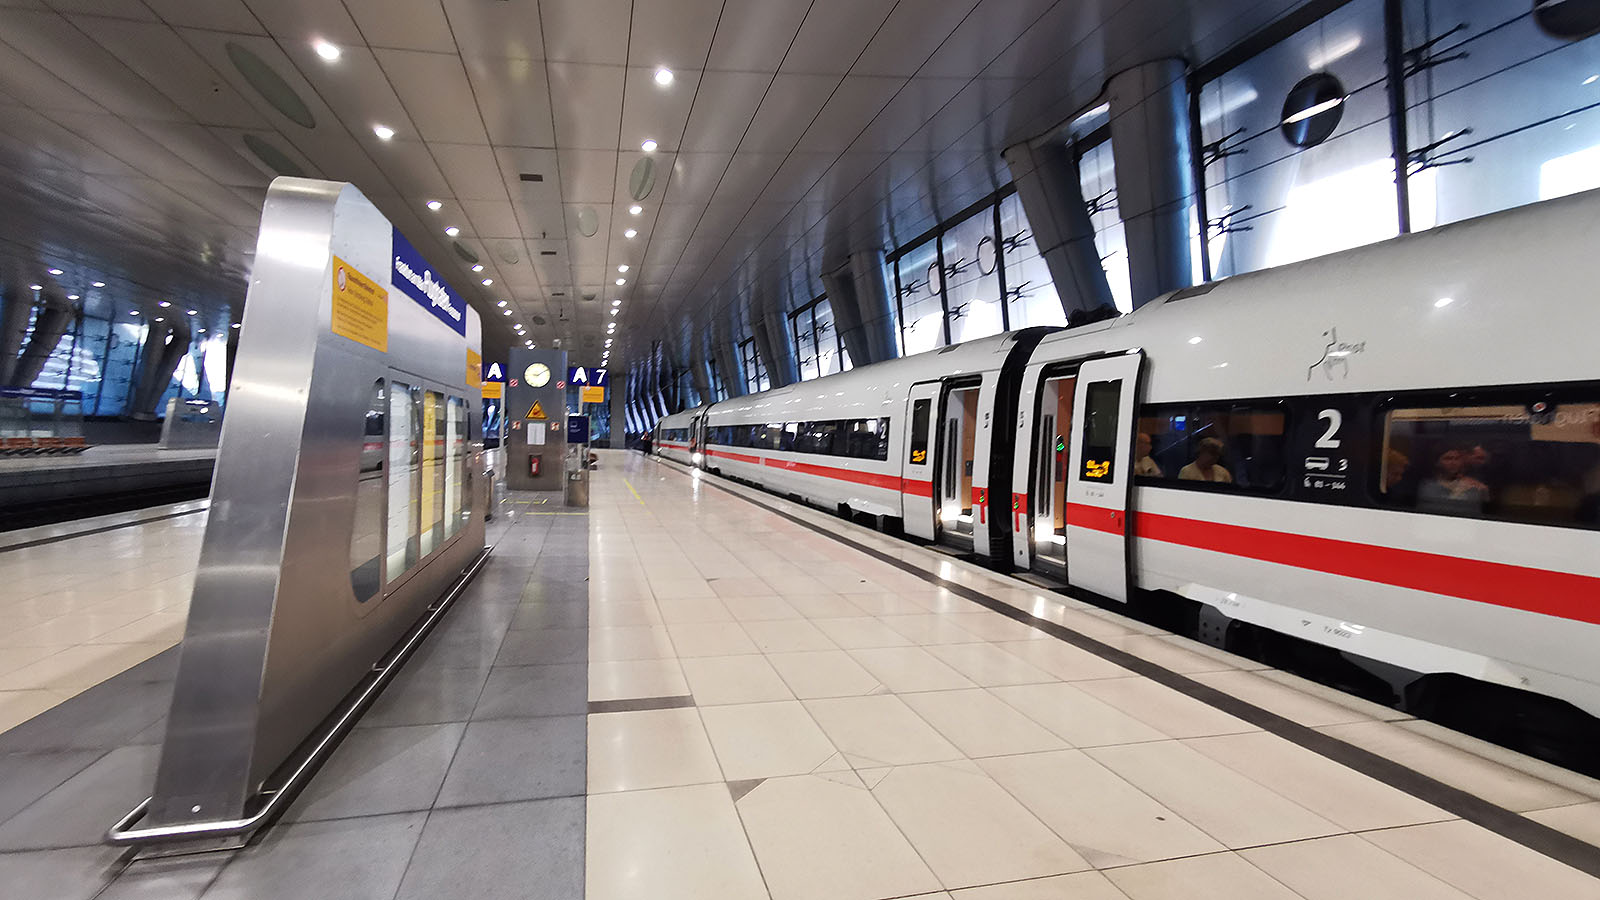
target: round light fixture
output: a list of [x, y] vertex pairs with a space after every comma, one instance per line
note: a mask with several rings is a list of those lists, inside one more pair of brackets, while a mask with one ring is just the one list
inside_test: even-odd
[[240, 329], [242, 324], [243, 323], [234, 323], [229, 327], [232, 329]]
[[481, 283], [485, 286], [491, 286], [493, 283], [493, 279], [485, 278]]
[[164, 322], [164, 317], [158, 317], [160, 316], [156, 317], [154, 321], [159, 322], [157, 323]]
[[658, 148], [658, 143], [652, 139], [646, 139], [641, 145], [641, 150], [645, 152], [653, 152]]
[[637, 233], [636, 229], [629, 229], [625, 230], [624, 234], [625, 238], [630, 239], [636, 238]]
[[659, 67], [654, 74], [654, 79], [657, 84], [661, 86], [668, 86], [674, 81], [674, 75], [672, 71], [665, 67]]
[[395, 131], [386, 125], [378, 124], [373, 127], [374, 134], [381, 140], [386, 141], [391, 140], [395, 135]]
[[103, 288], [106, 286], [104, 282], [96, 281], [92, 283], [92, 287], [99, 288]]
[[512, 312], [508, 309], [503, 311], [503, 315], [506, 316], [511, 316]]
[[429, 210], [437, 212], [442, 208], [442, 202], [438, 200], [429, 200], [426, 205]]
[[618, 273], [626, 273], [630, 267], [626, 264], [620, 264], [617, 268]]
[[194, 309], [190, 309], [186, 311], [187, 315], [192, 316], [196, 316], [198, 313], [198, 311]]
[[612, 305], [615, 307], [619, 307], [621, 304], [621, 299], [614, 299]]
[[506, 300], [497, 301], [500, 308], [505, 308], [508, 304]]
[[158, 302], [158, 306], [162, 308], [167, 308], [171, 306], [170, 301], [162, 300]]
[[130, 315], [134, 316], [138, 316], [141, 314], [139, 310], [131, 310]]
[[628, 212], [632, 215], [636, 216], [642, 214], [642, 207], [636, 204], [631, 206], [630, 205]]
[[618, 278], [614, 283], [618, 286], [622, 286], [626, 284], [626, 279], [622, 278]]
[[80, 295], [76, 294], [69, 294], [68, 297], [69, 300], [75, 301], [80, 299]]
[[474, 264], [470, 269], [475, 273], [480, 273], [484, 270], [484, 266], [481, 264]]
[[455, 237], [460, 233], [459, 227], [451, 225], [445, 229], [446, 236]]
[[325, 60], [330, 61], [336, 61], [341, 57], [342, 53], [341, 49], [337, 46], [322, 39], [318, 39], [313, 42], [313, 46], [317, 54]]
[[56, 268], [52, 268], [48, 270], [50, 275], [55, 276], [60, 276], [64, 274], [63, 270]]
[[37, 292], [42, 290], [43, 286], [40, 284], [34, 283], [36, 284], [30, 284], [30, 289]]

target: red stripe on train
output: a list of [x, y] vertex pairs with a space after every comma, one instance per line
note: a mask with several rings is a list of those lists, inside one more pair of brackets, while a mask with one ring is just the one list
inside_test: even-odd
[[719, 456], [754, 465], [764, 465], [785, 470], [888, 489], [925, 497], [932, 497], [932, 482], [903, 478], [893, 475], [865, 472], [829, 466], [733, 453], [728, 451], [709, 449], [708, 453], [713, 456]]

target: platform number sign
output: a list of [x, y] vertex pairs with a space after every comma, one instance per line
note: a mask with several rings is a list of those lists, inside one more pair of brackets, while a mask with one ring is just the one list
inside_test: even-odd
[[1357, 503], [1364, 490], [1366, 431], [1366, 422], [1368, 418], [1352, 398], [1306, 398], [1294, 418], [1298, 424], [1294, 429], [1288, 468], [1294, 481], [1292, 492], [1307, 499], [1337, 503]]

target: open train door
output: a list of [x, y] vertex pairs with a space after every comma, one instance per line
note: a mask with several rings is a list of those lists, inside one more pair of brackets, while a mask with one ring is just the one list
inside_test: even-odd
[[704, 459], [705, 415], [701, 414], [692, 418], [689, 429], [689, 460], [692, 467], [704, 468]]
[[1130, 595], [1130, 546], [1129, 487], [1132, 481], [1133, 414], [1143, 354], [1136, 350], [1120, 356], [1086, 361], [1079, 370], [1075, 389], [1074, 424], [1070, 437], [1070, 460], [1066, 491], [1066, 536], [1069, 584], [1124, 603]]
[[933, 496], [934, 489], [935, 411], [942, 386], [939, 381], [912, 385], [907, 402], [907, 439], [903, 450], [901, 483], [902, 519], [905, 533], [931, 541], [936, 538]]

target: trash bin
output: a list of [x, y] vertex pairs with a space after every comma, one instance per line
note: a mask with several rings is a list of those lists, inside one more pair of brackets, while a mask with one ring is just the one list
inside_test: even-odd
[[589, 504], [589, 472], [586, 465], [586, 448], [580, 445], [575, 452], [569, 450], [564, 466], [563, 495], [564, 505], [568, 507], [587, 508]]

